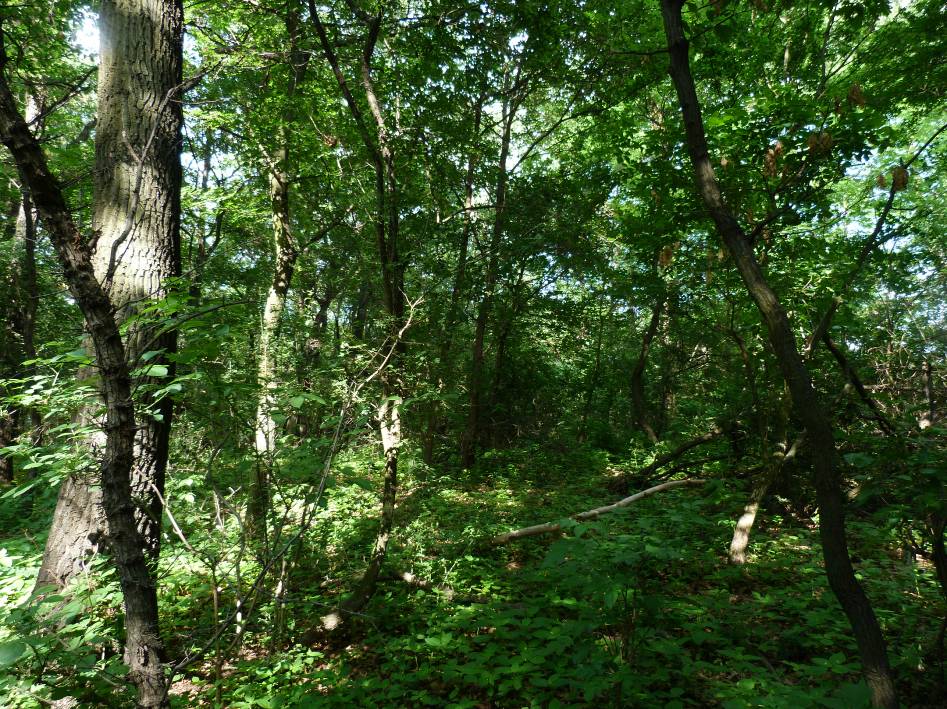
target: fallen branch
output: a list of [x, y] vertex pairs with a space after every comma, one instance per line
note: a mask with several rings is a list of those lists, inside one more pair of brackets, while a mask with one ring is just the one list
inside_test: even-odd
[[[663, 490], [685, 485], [698, 485], [703, 484], [707, 481], [700, 479], [686, 479], [666, 482], [647, 489], [608, 505], [574, 515], [570, 518], [578, 522], [595, 519], [603, 515], [628, 506], [637, 501]], [[561, 531], [563, 526], [557, 522], [553, 522], [523, 528], [495, 536], [487, 542], [491, 546], [499, 546], [518, 539]]]

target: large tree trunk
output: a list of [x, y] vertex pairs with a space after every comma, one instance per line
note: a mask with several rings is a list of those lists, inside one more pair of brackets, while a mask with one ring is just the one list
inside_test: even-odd
[[[100, 58], [96, 131], [93, 228], [95, 249], [92, 258], [95, 275], [114, 306], [116, 321], [123, 322], [143, 304], [165, 296], [165, 280], [180, 274], [179, 234], [181, 173], [180, 156], [183, 9], [180, 0], [103, 0], [100, 12]], [[102, 507], [102, 491], [76, 476], [61, 489], [37, 584], [65, 585], [83, 565], [83, 559], [96, 552], [107, 530]], [[156, 559], [160, 549], [161, 504], [167, 461], [172, 408], [170, 399], [155, 401], [145, 397], [136, 438], [131, 480], [137, 523], [150, 558]], [[125, 350], [130, 371], [139, 365], [145, 349], [172, 353], [176, 345], [176, 330], [157, 336], [155, 325], [135, 325], [127, 332]], [[161, 354], [149, 360], [149, 364], [165, 364], [173, 374], [173, 367]]]
[[[165, 678], [161, 664], [163, 649], [159, 629], [156, 583], [144, 553], [145, 541], [139, 530], [131, 482], [136, 433], [130, 366], [114, 315], [114, 307], [95, 274], [89, 245], [74, 223], [58, 182], [49, 169], [43, 152], [19, 113], [4, 74], [6, 60], [0, 31], [0, 138], [13, 156], [23, 183], [29, 186], [35, 205], [54, 246], [71, 294], [81, 310], [94, 348], [101, 393], [105, 406], [104, 436], [105, 442], [97, 481], [101, 490], [101, 502], [108, 528], [108, 546], [117, 569], [125, 607], [125, 660], [129, 668], [128, 676], [138, 689], [137, 706], [142, 707], [168, 707]], [[176, 25], [180, 28], [179, 12]]]
[[844, 521], [843, 497], [836, 465], [836, 452], [831, 423], [812, 383], [785, 312], [758, 265], [752, 245], [723, 198], [711, 163], [698, 99], [689, 63], [688, 42], [684, 35], [681, 13], [683, 0], [662, 0], [662, 12], [670, 56], [670, 71], [682, 112], [687, 144], [695, 172], [696, 185], [720, 237], [733, 258], [743, 280], [766, 324], [774, 353], [790, 392], [796, 413], [806, 429], [810, 447], [813, 453], [814, 480], [820, 512], [820, 534], [829, 584], [849, 619], [860, 651], [866, 680], [875, 706], [889, 708], [899, 706], [887, 655], [885, 641], [870, 602], [856, 578], [848, 551]]

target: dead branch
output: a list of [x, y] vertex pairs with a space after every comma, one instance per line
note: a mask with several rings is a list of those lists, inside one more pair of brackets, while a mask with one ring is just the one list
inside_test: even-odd
[[[571, 519], [578, 522], [596, 519], [603, 515], [626, 507], [639, 500], [664, 490], [684, 485], [703, 485], [707, 480], [699, 479], [685, 479], [666, 482], [647, 489], [608, 505], [583, 512], [572, 516]], [[562, 531], [562, 524], [558, 522], [552, 522], [523, 528], [495, 536], [487, 542], [491, 546], [499, 546], [518, 539]]]

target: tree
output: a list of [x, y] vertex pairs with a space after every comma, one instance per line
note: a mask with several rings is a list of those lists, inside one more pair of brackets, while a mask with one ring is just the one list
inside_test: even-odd
[[813, 474], [820, 510], [820, 533], [828, 578], [832, 589], [849, 619], [861, 653], [865, 676], [871, 690], [873, 705], [880, 707], [898, 707], [898, 701], [881, 630], [869, 601], [855, 576], [848, 550], [845, 532], [843, 502], [836, 465], [837, 456], [830, 420], [815, 391], [809, 373], [804, 364], [783, 307], [759, 266], [749, 237], [738, 223], [723, 197], [712, 167], [699, 103], [689, 65], [688, 43], [683, 31], [682, 4], [679, 0], [662, 0], [662, 13], [671, 61], [671, 76], [678, 96], [697, 188], [715, 225], [767, 327], [772, 347], [791, 395], [796, 413], [805, 425], [809, 442], [815, 453], [815, 468]]
[[[128, 321], [149, 301], [157, 301], [167, 294], [168, 280], [180, 274], [180, 134], [182, 122], [182, 4], [174, 0], [105, 0], [100, 9], [101, 40], [97, 112], [92, 257], [96, 275], [114, 307], [117, 323]], [[98, 551], [108, 534], [100, 489], [75, 475], [62, 485], [36, 587], [51, 584], [62, 587], [86, 567], [89, 555]], [[159, 554], [163, 492], [173, 407], [170, 398], [155, 399], [146, 393], [141, 399], [141, 425], [137, 434], [131, 480], [139, 529], [151, 559]], [[171, 375], [177, 331], [134, 322], [125, 336], [125, 351], [130, 371], [147, 364], [147, 372], [136, 378], [136, 388], [145, 388], [157, 378], [145, 374]]]
[[98, 482], [101, 487], [101, 502], [108, 531], [108, 546], [119, 574], [125, 609], [125, 657], [130, 679], [138, 691], [138, 707], [163, 707], [168, 705], [162, 661], [163, 647], [159, 631], [156, 583], [144, 553], [145, 543], [136, 519], [131, 476], [135, 458], [136, 423], [132, 394], [132, 378], [125, 348], [114, 315], [114, 306], [95, 273], [89, 240], [81, 234], [72, 219], [58, 181], [48, 168], [44, 154], [18, 110], [6, 79], [6, 53], [0, 36], [0, 138], [15, 160], [21, 180], [27, 185], [45, 227], [53, 242], [71, 292], [82, 312], [94, 347], [106, 412], [104, 425], [105, 437]]

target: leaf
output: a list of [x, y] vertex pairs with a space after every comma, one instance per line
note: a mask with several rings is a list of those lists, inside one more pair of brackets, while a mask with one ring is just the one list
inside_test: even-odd
[[22, 641], [17, 640], [0, 643], [0, 667], [8, 666], [16, 662], [26, 653], [28, 646]]
[[874, 462], [874, 457], [866, 453], [856, 452], [844, 454], [843, 459], [850, 465], [859, 469], [863, 469], [871, 466]]
[[856, 683], [850, 683], [842, 685], [835, 696], [847, 707], [867, 707], [870, 703], [870, 691], [864, 681], [860, 681]]
[[301, 396], [295, 396], [290, 399], [290, 403], [292, 407], [298, 409], [302, 407], [305, 402], [305, 397], [300, 395]]
[[154, 377], [158, 378], [167, 376], [169, 372], [168, 366], [157, 364], [139, 368], [132, 373], [132, 376], [141, 377]]
[[551, 545], [541, 565], [543, 569], [555, 566], [564, 561], [571, 547], [567, 540], [560, 540]]

